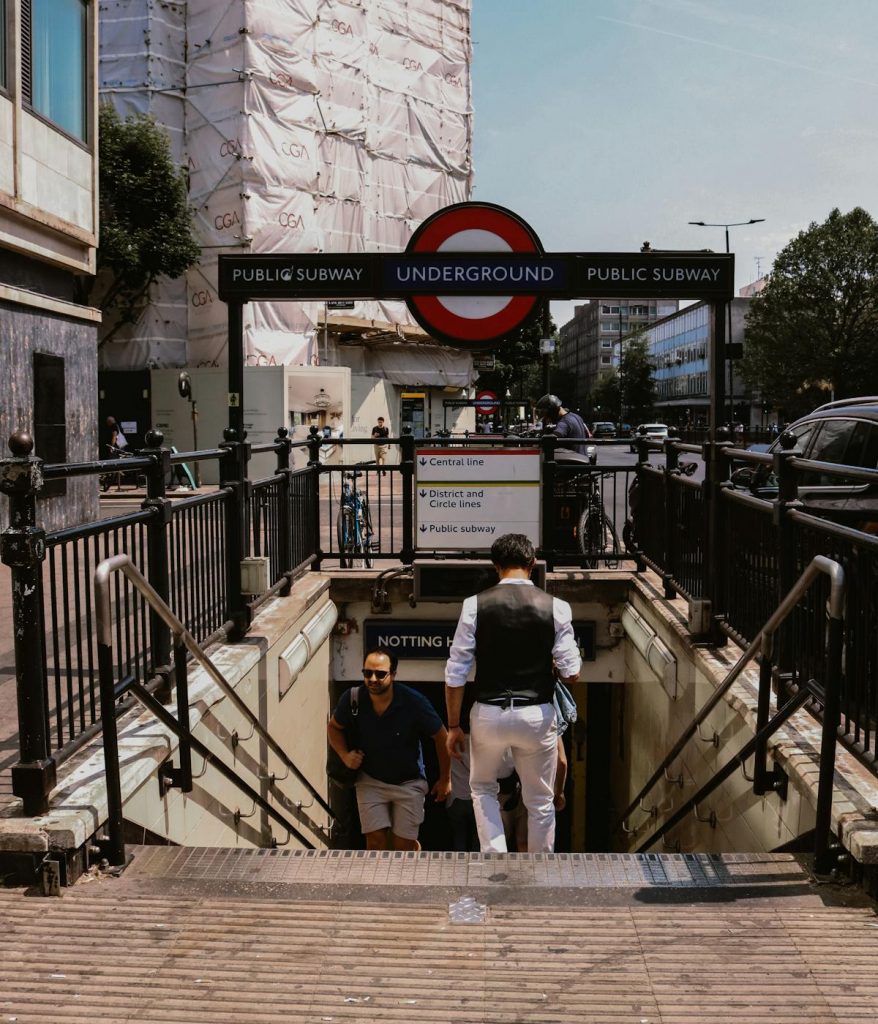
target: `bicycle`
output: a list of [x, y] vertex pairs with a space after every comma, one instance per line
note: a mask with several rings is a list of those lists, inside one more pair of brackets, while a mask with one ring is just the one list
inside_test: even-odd
[[[615, 527], [604, 507], [599, 484], [599, 478], [610, 474], [588, 473], [585, 479], [585, 506], [580, 515], [577, 527], [577, 538], [580, 552], [587, 557], [584, 564], [588, 568], [605, 567], [609, 569], [617, 568], [622, 550]], [[612, 558], [607, 555], [617, 556]]]
[[[106, 493], [115, 482], [117, 490], [121, 490], [124, 481], [135, 489], [146, 486], [146, 475], [141, 471], [134, 472], [126, 471], [120, 466], [120, 468], [103, 473], [99, 475], [99, 488], [102, 493]], [[104, 447], [108, 450], [105, 459], [116, 459], [121, 463], [136, 456], [126, 450], [108, 443]]]
[[356, 484], [357, 478], [363, 475], [361, 471], [356, 469], [342, 474], [342, 489], [336, 524], [339, 552], [340, 568], [371, 568], [374, 563], [374, 535], [368, 497], [360, 492]]

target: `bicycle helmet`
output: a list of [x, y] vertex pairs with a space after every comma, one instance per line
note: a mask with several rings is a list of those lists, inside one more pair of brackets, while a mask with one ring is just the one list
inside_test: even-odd
[[540, 417], [545, 418], [557, 419], [562, 408], [562, 403], [559, 397], [553, 394], [546, 394], [537, 400], [534, 407], [536, 412]]

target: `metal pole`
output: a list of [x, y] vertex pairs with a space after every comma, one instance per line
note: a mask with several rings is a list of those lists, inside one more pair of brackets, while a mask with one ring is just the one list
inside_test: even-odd
[[554, 554], [556, 539], [556, 524], [555, 483], [556, 472], [555, 441], [554, 435], [549, 434], [544, 436], [539, 440], [542, 451], [542, 550], [541, 554], [546, 563], [547, 571], [552, 571], [554, 567]]
[[107, 799], [107, 827], [108, 843], [103, 846], [103, 852], [112, 866], [120, 866], [126, 864], [126, 855], [124, 838], [123, 805], [121, 789], [116, 711], [115, 681], [110, 627], [102, 629], [100, 623], [97, 647], [99, 678], [100, 705]]
[[828, 647], [818, 790], [815, 829], [815, 872], [828, 873], [833, 866], [834, 856], [832, 838], [831, 818], [836, 748], [840, 714], [840, 698], [841, 668], [843, 649], [843, 618], [830, 617]]
[[[197, 425], [198, 417], [197, 404], [194, 398], [190, 398], [191, 406], [191, 414], [193, 430], [193, 450], [198, 451], [198, 442]], [[196, 460], [193, 464], [193, 475], [196, 488], [201, 486], [200, 469], [200, 463]]]
[[[733, 428], [734, 422], [734, 388], [733, 361], [731, 357], [729, 347], [732, 343], [732, 310], [731, 301], [726, 303], [728, 324], [726, 342], [728, 369], [728, 408], [729, 412], [728, 421], [730, 428]], [[725, 225], [725, 249], [727, 256], [730, 252], [729, 233], [729, 225]]]
[[400, 555], [400, 559], [403, 564], [413, 564], [416, 550], [414, 520], [414, 481], [415, 439], [411, 431], [411, 426], [405, 425], [401, 437], [401, 476], [402, 498], [402, 549]]
[[[159, 430], [149, 430], [144, 438], [146, 446], [143, 453], [152, 456], [153, 463], [147, 474], [147, 496], [142, 505], [143, 509], [153, 511], [153, 515], [147, 524], [148, 580], [157, 593], [166, 603], [170, 604], [170, 576], [168, 550], [169, 528], [172, 516], [172, 502], [166, 495], [166, 484], [170, 471], [170, 451], [163, 446], [164, 436]], [[153, 669], [170, 669], [171, 650], [170, 631], [152, 607], [149, 613], [152, 660]]]
[[243, 332], [243, 303], [229, 303], [228, 308], [228, 391], [227, 400], [229, 412], [229, 426], [234, 432], [234, 440], [241, 441], [244, 436], [244, 355]]
[[26, 432], [18, 431], [8, 441], [14, 458], [0, 464], [0, 491], [9, 497], [10, 527], [3, 533], [0, 548], [3, 563], [10, 568], [12, 585], [12, 613], [19, 736], [19, 761], [12, 766], [12, 791], [22, 798], [24, 815], [34, 816], [48, 812], [48, 797], [56, 782], [56, 766], [49, 754], [49, 737], [46, 695], [42, 570], [46, 548], [44, 531], [35, 525], [37, 496], [42, 487], [42, 460], [32, 456], [33, 440]]

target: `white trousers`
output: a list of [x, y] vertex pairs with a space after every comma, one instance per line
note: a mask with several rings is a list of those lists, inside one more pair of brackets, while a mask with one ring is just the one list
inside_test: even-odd
[[527, 811], [528, 825], [528, 852], [552, 852], [555, 837], [554, 783], [557, 764], [557, 728], [554, 707], [550, 704], [505, 709], [492, 705], [475, 702], [470, 715], [470, 784], [481, 852], [507, 852], [507, 847], [498, 799], [498, 778], [508, 749], [520, 779], [522, 800]]

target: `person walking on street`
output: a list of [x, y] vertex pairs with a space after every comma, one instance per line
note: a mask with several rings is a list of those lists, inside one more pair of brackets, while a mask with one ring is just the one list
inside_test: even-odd
[[535, 414], [542, 419], [544, 432], [552, 432], [556, 437], [565, 439], [565, 443], [557, 445], [558, 449], [568, 449], [584, 456], [587, 447], [584, 442], [592, 436], [581, 416], [577, 413], [564, 408], [561, 401], [556, 395], [548, 394], [541, 397], [535, 404]]
[[567, 684], [578, 679], [581, 661], [572, 626], [572, 612], [569, 604], [535, 587], [530, 578], [535, 559], [534, 547], [525, 535], [507, 534], [494, 541], [490, 556], [499, 577], [499, 584], [464, 601], [445, 671], [449, 755], [461, 757], [464, 736], [460, 726], [465, 683], [475, 660], [474, 702], [470, 714], [470, 785], [482, 853], [508, 851], [498, 799], [498, 781], [507, 748], [519, 777], [528, 821], [528, 852], [552, 852], [555, 833], [555, 784], [557, 753], [557, 726], [553, 702], [555, 670]]
[[[348, 768], [359, 771], [355, 785], [361, 828], [365, 837], [367, 849], [419, 850], [418, 833], [424, 817], [424, 799], [428, 791], [420, 739], [427, 736], [433, 739], [439, 763], [439, 778], [431, 790], [436, 801], [444, 801], [450, 793], [450, 764], [445, 729], [439, 716], [426, 698], [409, 687], [395, 681], [398, 659], [393, 652], [377, 649], [367, 653], [362, 670], [365, 694], [358, 693], [355, 713], [349, 689], [342, 695], [328, 723], [328, 741]], [[349, 750], [345, 729], [356, 728], [358, 748]]]
[[382, 468], [382, 473], [387, 473], [383, 468], [385, 463], [389, 446], [386, 444], [386, 440], [389, 436], [389, 428], [385, 425], [385, 421], [383, 417], [379, 416], [375, 425], [372, 429], [371, 435], [374, 440], [375, 438], [374, 451], [376, 465]]

